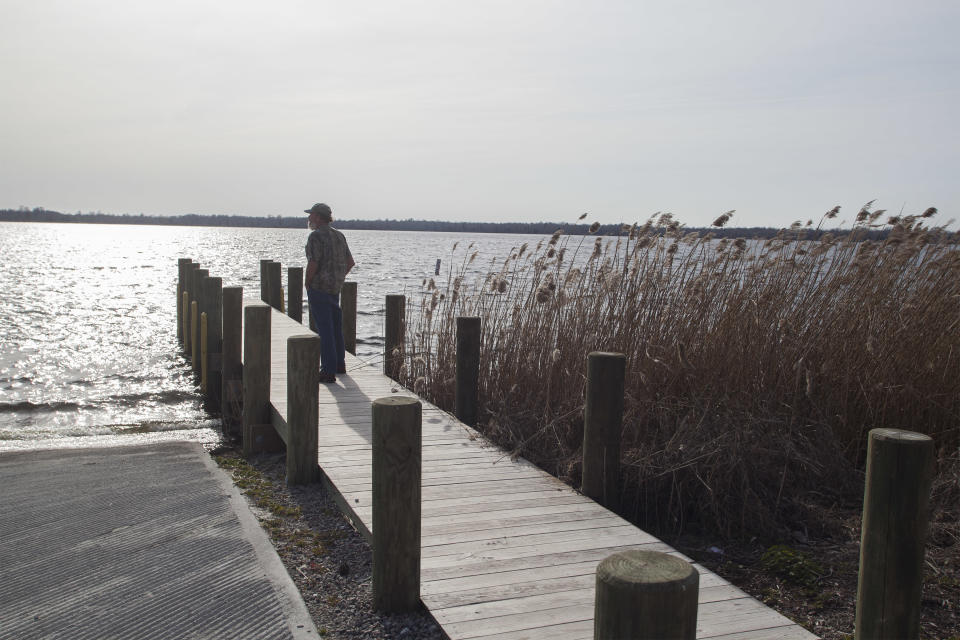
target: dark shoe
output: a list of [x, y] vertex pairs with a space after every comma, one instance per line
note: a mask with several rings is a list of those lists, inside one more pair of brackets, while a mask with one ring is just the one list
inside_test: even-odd
[[338, 365], [337, 369], [337, 373], [341, 374], [345, 374], [346, 373], [346, 369], [345, 365]]
[[319, 381], [322, 383], [332, 383], [336, 382], [336, 378], [334, 374], [320, 372], [319, 377]]

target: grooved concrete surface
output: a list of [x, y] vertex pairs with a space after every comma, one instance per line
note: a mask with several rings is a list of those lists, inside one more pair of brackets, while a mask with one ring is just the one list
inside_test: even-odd
[[134, 639], [139, 638], [246, 638], [269, 639], [318, 637], [303, 601], [257, 521], [230, 481], [198, 443], [175, 442], [122, 448], [37, 451], [0, 454], [0, 638]]

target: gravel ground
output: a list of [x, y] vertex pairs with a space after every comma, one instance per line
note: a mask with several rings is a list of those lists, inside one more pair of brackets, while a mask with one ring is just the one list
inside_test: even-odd
[[376, 613], [372, 607], [371, 581], [372, 551], [364, 539], [341, 514], [333, 500], [319, 484], [288, 488], [284, 482], [285, 462], [283, 454], [261, 455], [245, 461], [235, 447], [220, 447], [211, 453], [220, 466], [232, 473], [234, 481], [247, 496], [254, 512], [270, 536], [279, 555], [302, 595], [321, 637], [337, 639], [407, 639], [440, 640], [448, 638], [425, 609], [412, 614], [390, 615]]
[[[245, 461], [235, 447], [225, 446], [210, 452], [222, 467], [232, 472], [236, 484], [246, 493], [254, 510], [305, 601], [322, 638], [446, 640], [446, 636], [426, 610], [406, 615], [382, 615], [373, 611], [371, 593], [372, 550], [319, 484], [302, 487], [286, 487], [284, 454], [264, 455]], [[771, 565], [770, 548], [756, 541], [744, 542], [715, 540], [690, 536], [666, 541], [824, 639], [850, 640], [853, 630], [859, 546], [859, 510], [854, 506], [833, 516], [840, 530], [832, 539], [784, 547]], [[955, 540], [935, 526], [928, 546], [921, 623], [921, 638], [960, 640], [960, 565], [957, 561]]]

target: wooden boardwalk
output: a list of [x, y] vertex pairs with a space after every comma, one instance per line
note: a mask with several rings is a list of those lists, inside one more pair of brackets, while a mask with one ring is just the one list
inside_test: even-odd
[[[592, 639], [596, 566], [607, 555], [629, 549], [657, 550], [688, 558], [526, 461], [512, 458], [451, 416], [423, 400], [421, 599], [451, 639], [483, 638], [505, 640], [552, 638]], [[347, 354], [347, 375], [339, 375], [336, 385], [320, 385], [318, 455], [324, 483], [357, 528], [369, 539], [372, 526], [371, 499], [371, 402], [383, 396], [412, 394], [374, 368]], [[696, 563], [700, 576], [697, 637], [727, 640], [798, 640], [816, 637]], [[289, 336], [309, 332], [304, 326], [273, 310], [271, 344], [271, 398], [275, 422], [286, 421], [286, 341]]]

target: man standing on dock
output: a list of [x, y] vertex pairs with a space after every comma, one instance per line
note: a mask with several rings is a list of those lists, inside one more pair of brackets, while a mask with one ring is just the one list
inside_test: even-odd
[[335, 373], [345, 373], [345, 348], [342, 327], [342, 312], [339, 303], [339, 294], [346, 276], [355, 263], [343, 234], [330, 226], [332, 219], [332, 210], [327, 204], [318, 203], [304, 212], [309, 214], [309, 226], [311, 230], [306, 247], [307, 265], [305, 279], [310, 312], [317, 332], [321, 339], [321, 360], [320, 382], [331, 383], [336, 381]]

